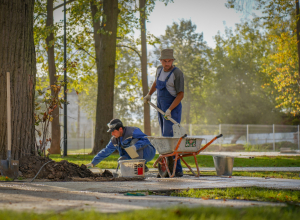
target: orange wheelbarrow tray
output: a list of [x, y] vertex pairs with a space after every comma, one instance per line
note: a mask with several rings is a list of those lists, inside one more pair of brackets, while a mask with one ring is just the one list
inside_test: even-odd
[[[155, 137], [149, 136], [147, 137], [160, 155], [153, 165], [154, 168], [158, 168], [159, 173], [161, 177], [174, 177], [177, 163], [180, 158], [184, 163], [195, 176], [198, 177], [200, 176], [200, 173], [196, 156], [197, 155], [206, 148], [217, 139], [223, 136], [222, 134], [215, 137], [209, 142], [205, 146], [201, 147], [201, 145], [203, 138], [189, 137], [188, 138], [186, 134], [180, 138], [176, 137]], [[193, 155], [197, 169], [197, 175], [191, 168], [182, 157], [188, 157]], [[173, 169], [171, 174], [170, 169]]]

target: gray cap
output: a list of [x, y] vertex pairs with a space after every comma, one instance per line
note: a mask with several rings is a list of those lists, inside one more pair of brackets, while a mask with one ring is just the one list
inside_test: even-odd
[[109, 132], [111, 132], [115, 130], [121, 128], [119, 127], [123, 127], [123, 124], [121, 120], [117, 119], [113, 119], [106, 125], [110, 128], [106, 131]]
[[173, 56], [173, 49], [165, 49], [161, 51], [161, 55], [159, 59], [159, 60], [168, 59], [172, 59], [176, 60], [175, 59]]

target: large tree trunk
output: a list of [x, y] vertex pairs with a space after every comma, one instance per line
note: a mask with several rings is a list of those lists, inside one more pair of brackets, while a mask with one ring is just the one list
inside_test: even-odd
[[13, 1], [11, 0], [0, 0], [0, 37], [1, 41], [0, 46], [0, 118], [0, 159], [6, 159], [7, 145], [7, 117], [6, 104], [7, 100], [6, 81], [6, 72], [11, 72], [11, 102], [12, 108], [11, 112], [12, 128], [12, 159], [18, 159], [25, 155], [30, 155], [34, 154], [35, 144], [35, 127], [34, 112], [35, 90], [36, 64], [35, 52], [33, 36], [33, 18], [34, 0]]
[[295, 0], [296, 6], [296, 11], [297, 25], [297, 29], [296, 27], [297, 33], [297, 39], [298, 55], [298, 84], [300, 84], [300, 24], [299, 9], [299, 0]]
[[[55, 108], [52, 114], [53, 118], [53, 120], [51, 124], [51, 134], [52, 138], [51, 142], [50, 151], [51, 154], [60, 154], [60, 136], [61, 136], [59, 120], [59, 108]], [[56, 76], [56, 71], [54, 49], [54, 36], [52, 31], [51, 31], [50, 35], [48, 35], [46, 39], [46, 43], [48, 48], [47, 50], [48, 60], [48, 66], [50, 82], [50, 86], [55, 84], [57, 80], [56, 79], [55, 74]], [[47, 0], [47, 16], [46, 27], [50, 28], [53, 27], [53, 0]], [[54, 96], [55, 92], [51, 89], [51, 95]]]
[[[99, 11], [97, 6], [96, 1], [92, 0], [91, 2], [90, 0], [90, 4], [92, 15], [93, 27], [94, 31], [94, 35], [95, 49], [96, 58], [97, 74], [99, 78], [100, 60], [100, 39], [101, 37], [99, 31], [100, 33], [100, 20], [98, 17], [96, 20], [96, 15]], [[96, 139], [95, 137], [94, 143], [95, 144]], [[94, 145], [95, 146], [94, 144], [93, 149], [94, 149]], [[95, 136], [96, 138], [96, 135]], [[95, 151], [96, 153], [96, 150]]]
[[[147, 68], [147, 50], [146, 31], [146, 27], [145, 8], [145, 0], [140, 0], [139, 3], [140, 11], [140, 15], [141, 35], [141, 46], [142, 54], [141, 58], [142, 74], [143, 97], [147, 96], [148, 91], [148, 87]], [[145, 103], [144, 104], [144, 132], [146, 135], [151, 136], [151, 132], [150, 115], [150, 105]]]
[[[104, 16], [103, 23], [103, 28], [104, 34], [101, 34], [100, 41], [100, 49], [99, 62], [97, 62], [98, 84], [97, 104], [96, 115], [95, 140], [93, 149], [92, 153], [95, 154], [106, 146], [111, 138], [111, 134], [107, 132], [108, 129], [107, 124], [113, 117], [113, 110], [114, 88], [115, 70], [116, 48], [116, 44], [117, 22], [119, 9], [118, 8], [118, 0], [103, 0], [103, 12]], [[96, 38], [95, 37], [96, 56], [97, 52]]]

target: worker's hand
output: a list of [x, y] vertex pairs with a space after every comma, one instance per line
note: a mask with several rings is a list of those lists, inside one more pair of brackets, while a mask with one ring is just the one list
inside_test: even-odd
[[171, 118], [171, 111], [172, 110], [168, 109], [167, 110], [165, 113], [164, 117], [166, 120], [170, 120], [168, 119]]
[[148, 101], [151, 101], [151, 95], [147, 94], [143, 99], [144, 103], [148, 103]]
[[89, 163], [85, 165], [87, 168], [91, 168], [95, 166], [91, 163]]

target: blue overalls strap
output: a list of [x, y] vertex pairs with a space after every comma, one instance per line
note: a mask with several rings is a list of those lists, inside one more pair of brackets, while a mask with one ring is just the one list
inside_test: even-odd
[[175, 66], [171, 71], [170, 73], [167, 77], [165, 81], [166, 82], [167, 82], [173, 72], [176, 68]]
[[[167, 82], [167, 80], [168, 80], [170, 76], [177, 67], [174, 67], [169, 74], [166, 79], [165, 82]], [[160, 76], [163, 69], [163, 67], [162, 67], [158, 75], [157, 80], [158, 80]]]

